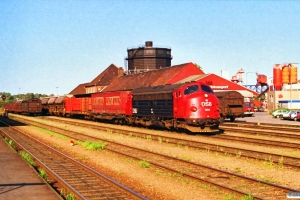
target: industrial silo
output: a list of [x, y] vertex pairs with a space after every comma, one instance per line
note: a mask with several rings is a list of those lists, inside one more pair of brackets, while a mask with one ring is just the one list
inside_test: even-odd
[[281, 90], [282, 84], [282, 70], [280, 66], [280, 64], [275, 64], [274, 68], [273, 69], [273, 83], [276, 91], [277, 89], [277, 91]]

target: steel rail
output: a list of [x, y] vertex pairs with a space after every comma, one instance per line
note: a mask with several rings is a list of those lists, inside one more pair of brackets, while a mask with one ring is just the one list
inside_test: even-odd
[[[296, 191], [295, 189], [289, 188], [287, 187], [274, 184], [265, 181], [249, 178], [251, 177], [245, 177], [246, 179], [254, 181], [265, 184], [275, 187], [276, 187], [289, 191]], [[238, 174], [232, 173], [228, 173], [231, 175], [238, 177], [243, 177], [243, 176]], [[189, 163], [189, 161], [185, 161], [180, 159], [179, 158], [180, 162], [184, 162], [195, 165], [195, 163]], [[160, 167], [166, 168], [166, 166], [160, 166], [159, 164], [153, 163], [153, 165], [156, 165]], [[110, 148], [109, 150], [111, 151], [115, 149], [119, 149], [117, 148]], [[168, 157], [168, 159], [170, 159], [177, 160], [172, 157]], [[139, 149], [139, 151], [142, 151], [147, 152], [144, 150]], [[113, 143], [115, 142], [108, 141], [106, 142]], [[74, 134], [72, 134], [71, 137], [74, 137]], [[94, 138], [98, 140], [100, 139], [98, 138]], [[153, 155], [153, 152], [149, 152], [147, 153], [152, 153]], [[214, 183], [210, 183], [215, 185], [217, 185]], [[77, 137], [78, 141], [80, 138]], [[62, 131], [65, 131], [63, 128]], [[129, 156], [133, 156], [131, 155], [126, 155]], [[71, 131], [69, 132], [73, 132], [73, 133], [75, 132]], [[131, 148], [133, 147], [129, 147], [127, 148]], [[185, 175], [189, 175], [187, 174], [185, 173]], [[220, 172], [222, 171], [221, 169]], [[207, 180], [202, 180], [205, 181]], [[47, 126], [49, 126], [48, 124]], [[119, 143], [118, 145], [120, 145]], [[125, 146], [124, 144], [123, 146]], [[119, 153], [121, 153], [120, 151]], [[164, 154], [163, 156], [165, 156]], [[137, 157], [136, 159], [138, 159]], [[196, 165], [198, 165], [197, 163]], [[236, 192], [238, 192], [237, 190]], [[81, 135], [82, 137], [82, 134]]]
[[[128, 193], [130, 193], [134, 196], [139, 198], [140, 199], [144, 199], [144, 200], [148, 199], [138, 193], [130, 189], [110, 178], [99, 172], [90, 167], [83, 164], [76, 160], [75, 160], [67, 155], [62, 153], [48, 145], [19, 130], [17, 128], [11, 127], [9, 127], [16, 131], [20, 132], [27, 137], [28, 137], [35, 142], [40, 144], [44, 146], [54, 152], [58, 155], [63, 157], [67, 159], [81, 168], [85, 168], [84, 169], [89, 171], [94, 174], [101, 177], [108, 182], [112, 183], [120, 188], [121, 188]], [[46, 165], [32, 153], [19, 143], [17, 140], [13, 139], [14, 142], [23, 150], [27, 152], [36, 160], [37, 160], [39, 164], [46, 168], [50, 173], [63, 183], [64, 186], [73, 192], [74, 192], [77, 197], [77, 198], [84, 199], [88, 199], [83, 195], [81, 194], [69, 184], [61, 177]], [[9, 126], [8, 124], [0, 120], [0, 122], [5, 124]], [[4, 133], [8, 136], [10, 134]], [[12, 138], [12, 136], [9, 137]]]

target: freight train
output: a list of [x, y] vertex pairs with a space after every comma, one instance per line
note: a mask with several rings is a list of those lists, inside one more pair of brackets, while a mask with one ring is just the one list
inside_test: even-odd
[[31, 99], [14, 102], [7, 103], [3, 105], [4, 111], [4, 112], [7, 110], [11, 113], [25, 114], [30, 115], [40, 115], [42, 111], [42, 109], [41, 100], [38, 98], [31, 98]]
[[[76, 97], [61, 96], [57, 97], [50, 97], [39, 100], [39, 114], [46, 114], [51, 115], [82, 118], [92, 120], [102, 120], [122, 124], [149, 126], [156, 126], [171, 129], [183, 129], [192, 132], [215, 132], [219, 131], [219, 124], [223, 122], [220, 117], [219, 101], [210, 87], [206, 83], [192, 82], [187, 83], [173, 84], [151, 87], [139, 88], [128, 91], [117, 91], [86, 94], [80, 95]], [[3, 107], [14, 113], [24, 113], [19, 109], [15, 110], [13, 105], [18, 103], [10, 103]]]

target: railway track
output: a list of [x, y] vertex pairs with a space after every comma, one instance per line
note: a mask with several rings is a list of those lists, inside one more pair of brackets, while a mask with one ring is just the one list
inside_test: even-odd
[[[286, 139], [291, 139], [297, 142], [287, 142], [280, 140], [273, 140], [263, 139], [251, 138], [243, 135], [241, 136], [234, 136], [226, 134], [227, 135], [214, 135], [213, 138], [216, 139], [231, 141], [235, 141], [239, 142], [250, 143], [253, 145], [264, 146], [269, 146], [277, 148], [282, 148], [299, 149], [300, 147], [300, 135], [294, 134], [284, 134], [286, 135], [281, 134], [281, 137], [283, 137]], [[81, 123], [69, 121], [64, 120], [64, 123], [68, 123], [69, 124], [82, 126], [85, 123]], [[240, 130], [244, 130], [245, 132], [244, 128], [240, 128], [238, 129], [232, 128], [234, 129], [225, 129], [227, 130], [236, 133], [241, 133]], [[249, 132], [256, 136], [259, 135], [257, 134], [261, 135], [261, 133], [257, 133], [257, 129], [249, 129]], [[89, 124], [89, 126], [95, 129], [102, 130], [101, 125], [93, 125]], [[114, 130], [119, 131], [123, 131], [123, 129], [115, 128], [114, 129]], [[60, 121], [60, 120], [52, 118], [50, 119], [53, 121]], [[276, 132], [273, 136], [277, 136]], [[104, 126], [105, 128], [108, 126]]]
[[[110, 144], [105, 149], [137, 160], [144, 160], [161, 169], [167, 170], [178, 175], [186, 177], [204, 183], [213, 185], [224, 190], [229, 190], [234, 193], [242, 196], [248, 195], [249, 193], [253, 194], [256, 199], [266, 199], [281, 198], [285, 198], [287, 192], [296, 191], [295, 189], [278, 185], [268, 182], [251, 178], [234, 173], [228, 172], [196, 163], [188, 161], [157, 153], [147, 151], [107, 140], [102, 138], [100, 139]], [[35, 122], [26, 122], [29, 124], [35, 124], [35, 126], [39, 126], [59, 133], [72, 138], [83, 141], [88, 140], [95, 140], [99, 141], [99, 138], [93, 137], [59, 128]], [[133, 134], [131, 130], [131, 134]]]
[[252, 135], [256, 135], [280, 138], [284, 138], [295, 139], [300, 140], [300, 126], [290, 125], [276, 124], [272, 124], [248, 122], [237, 122], [233, 123], [225, 123], [220, 126], [220, 128], [227, 132], [241, 133], [246, 134]]
[[57, 188], [61, 191], [65, 191], [64, 193], [74, 197], [76, 199], [121, 199], [146, 199], [146, 198], [109, 178], [94, 169], [79, 162], [59, 151], [37, 140], [24, 132], [21, 132], [17, 129], [12, 127], [5, 122], [1, 120], [0, 121], [2, 125], [0, 132], [2, 136], [11, 140], [19, 151], [21, 150], [28, 153], [35, 161], [35, 167], [45, 170], [47, 174], [48, 181], [52, 183], [53, 187]]
[[[250, 158], [257, 160], [266, 161], [278, 164], [278, 165], [293, 168], [298, 170], [300, 167], [300, 157], [295, 157], [281, 154], [277, 154], [268, 152], [256, 151], [248, 149], [242, 148], [237, 148], [230, 146], [222, 145], [218, 145], [206, 142], [192, 141], [191, 140], [179, 139], [175, 137], [170, 137], [153, 134], [148, 132], [144, 133], [140, 131], [132, 131], [134, 130], [127, 131], [117, 126], [111, 126], [108, 128], [106, 125], [102, 126], [98, 123], [97, 125], [89, 124], [82, 122], [76, 122], [64, 119], [45, 118], [48, 120], [79, 126], [87, 126], [96, 130], [103, 131], [107, 131], [108, 129], [116, 133], [121, 133], [128, 136], [144, 138], [151, 138], [151, 140], [160, 141], [166, 141], [170, 144], [178, 145], [183, 146], [187, 146], [191, 148], [199, 149], [217, 153], [222, 155], [229, 155], [241, 157], [249, 159]], [[212, 137], [215, 139], [236, 142], [236, 141], [241, 142], [259, 145], [270, 146], [278, 148], [300, 148], [298, 143], [293, 144], [293, 143], [278, 141], [265, 140], [225, 135], [216, 135]]]
[[268, 123], [249, 122], [247, 122], [237, 121], [235, 122], [226, 122], [221, 125], [224, 126], [235, 126], [250, 127], [255, 127], [259, 126], [263, 129], [267, 127], [270, 130], [279, 130], [279, 131], [283, 129], [284, 130], [285, 128], [289, 128], [289, 130], [295, 131], [299, 131], [300, 129], [300, 122], [299, 125], [282, 124]]

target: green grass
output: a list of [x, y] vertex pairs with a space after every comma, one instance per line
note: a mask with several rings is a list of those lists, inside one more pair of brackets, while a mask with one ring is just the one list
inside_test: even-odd
[[44, 179], [47, 183], [51, 183], [50, 182], [47, 178], [47, 175], [45, 170], [43, 169], [39, 169], [39, 173], [40, 177]]
[[224, 200], [232, 200], [236, 199], [236, 195], [234, 194], [227, 194], [221, 199]]
[[7, 138], [5, 138], [6, 142], [13, 148], [15, 148], [14, 143], [13, 141]]
[[241, 198], [240, 200], [253, 200], [254, 198], [254, 197], [250, 192], [248, 195]]
[[139, 165], [144, 168], [148, 168], [152, 165], [151, 164], [143, 160], [139, 162]]
[[20, 151], [19, 153], [27, 162], [33, 166], [35, 163], [31, 156], [27, 153], [23, 151]]
[[107, 144], [108, 143], [101, 142], [97, 142], [87, 141], [80, 144], [86, 149], [95, 151], [96, 150], [104, 150], [104, 149]]
[[60, 195], [66, 200], [74, 200], [75, 198], [74, 194], [71, 193], [67, 194], [66, 193], [65, 189], [61, 189], [60, 191]]
[[54, 132], [50, 130], [45, 129], [38, 127], [33, 127], [39, 131], [43, 132], [50, 135], [55, 136], [62, 139], [69, 139], [69, 138], [58, 133]]
[[67, 200], [74, 200], [75, 198], [74, 194], [69, 194], [65, 197], [66, 199]]
[[39, 170], [39, 174], [45, 181], [46, 179], [46, 174], [45, 170], [41, 169]]

